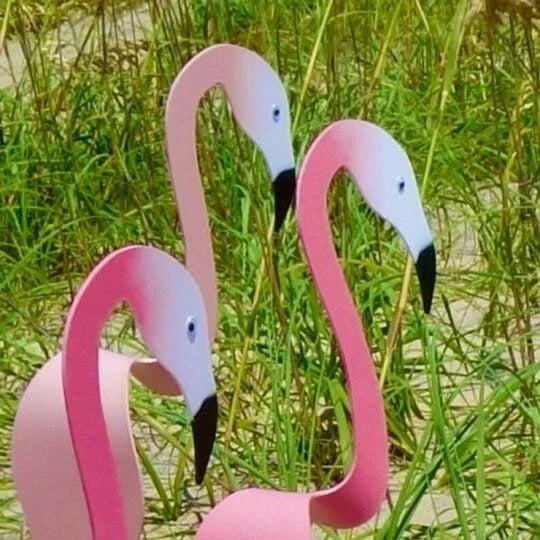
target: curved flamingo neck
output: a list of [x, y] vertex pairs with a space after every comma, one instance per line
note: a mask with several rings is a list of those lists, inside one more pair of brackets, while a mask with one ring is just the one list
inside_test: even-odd
[[336, 527], [352, 527], [364, 522], [378, 511], [385, 495], [388, 473], [388, 448], [384, 406], [374, 366], [359, 316], [338, 260], [332, 238], [327, 205], [328, 189], [335, 174], [341, 167], [348, 168], [353, 149], [359, 147], [358, 130], [350, 123], [345, 121], [333, 125], [325, 130], [311, 147], [304, 161], [299, 177], [297, 196], [297, 217], [300, 236], [311, 271], [340, 348], [350, 395], [354, 441], [354, 459], [350, 470], [342, 482], [332, 488], [313, 495], [311, 501], [312, 521]]
[[94, 540], [127, 540], [127, 529], [115, 464], [107, 433], [100, 392], [98, 354], [99, 339], [103, 326], [116, 305], [123, 300], [129, 303], [136, 315], [142, 309], [141, 300], [137, 296], [135, 280], [131, 279], [134, 274], [131, 270], [137, 263], [138, 253], [141, 247], [129, 247], [115, 252], [100, 263], [93, 271], [75, 298], [67, 319], [64, 336], [62, 371], [64, 395], [69, 428], [87, 505]]
[[242, 61], [242, 49], [232, 45], [216, 45], [205, 50], [187, 63], [172, 84], [166, 107], [166, 144], [169, 169], [173, 185], [184, 238], [186, 263], [187, 268], [196, 278], [202, 292], [207, 312], [210, 341], [215, 340], [217, 330], [218, 293], [216, 271], [208, 215], [198, 162], [196, 143], [196, 121], [198, 105], [204, 94], [212, 87], [218, 84], [223, 86], [228, 97], [236, 99], [233, 81], [236, 66]]

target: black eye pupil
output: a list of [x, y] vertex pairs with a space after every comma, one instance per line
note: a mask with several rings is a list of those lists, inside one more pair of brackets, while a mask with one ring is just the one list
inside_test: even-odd
[[188, 325], [188, 330], [189, 332], [193, 332], [195, 328], [195, 326], [193, 322], [190, 322]]
[[405, 181], [400, 181], [398, 185], [399, 191], [401, 193], [403, 193], [405, 186]]

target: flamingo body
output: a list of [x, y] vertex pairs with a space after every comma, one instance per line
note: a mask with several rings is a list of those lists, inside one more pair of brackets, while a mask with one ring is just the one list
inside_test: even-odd
[[213, 509], [201, 525], [196, 536], [197, 540], [233, 539], [238, 540], [303, 540], [311, 538], [310, 502], [311, 498], [308, 494], [287, 492], [281, 492], [252, 488], [239, 491], [227, 497]]
[[[36, 540], [57, 540], [69, 538], [75, 540], [93, 540], [84, 494], [69, 432], [63, 390], [61, 366], [61, 355], [57, 354], [44, 365], [30, 382], [21, 400], [15, 420], [12, 439], [12, 467], [17, 490], [25, 515], [27, 524]], [[107, 429], [119, 481], [119, 486], [125, 506], [125, 517], [129, 538], [138, 538], [142, 530], [144, 510], [141, 476], [133, 445], [128, 402], [129, 373], [132, 366], [137, 359], [100, 349], [99, 354], [100, 389]]]

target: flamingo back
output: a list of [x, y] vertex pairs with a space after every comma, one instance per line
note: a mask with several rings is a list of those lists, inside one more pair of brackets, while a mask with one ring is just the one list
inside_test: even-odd
[[227, 497], [212, 509], [201, 525], [196, 536], [196, 540], [214, 540], [218, 538], [225, 540], [307, 540], [311, 539], [311, 522], [310, 513], [311, 495], [304, 493], [298, 493], [275, 491], [251, 488], [239, 491]]
[[[92, 535], [79, 473], [70, 437], [62, 388], [61, 358], [59, 354], [49, 360], [30, 382], [21, 400], [15, 420], [12, 437], [12, 466], [17, 492], [22, 505], [28, 527], [36, 540], [92, 540]], [[108, 433], [119, 477], [122, 496], [125, 504], [129, 538], [138, 539], [142, 530], [144, 514], [144, 505], [141, 476], [135, 453], [130, 423], [128, 400], [129, 372], [135, 359], [100, 349], [99, 359], [101, 394]]]

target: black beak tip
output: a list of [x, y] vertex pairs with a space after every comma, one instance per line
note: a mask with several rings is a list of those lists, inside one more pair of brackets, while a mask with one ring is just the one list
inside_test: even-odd
[[431, 310], [436, 278], [436, 255], [434, 245], [430, 244], [420, 252], [416, 262], [416, 268], [419, 281], [423, 304], [424, 312], [428, 315]]
[[427, 316], [428, 315], [431, 313], [431, 306], [432, 302], [430, 298], [429, 300], [424, 298], [423, 299], [423, 306], [424, 312]]
[[205, 471], [201, 472], [200, 471], [196, 471], [195, 476], [196, 483], [197, 485], [201, 485], [203, 482], [205, 474]]
[[294, 199], [296, 188], [296, 176], [295, 169], [291, 168], [283, 171], [274, 179], [273, 186], [275, 205], [274, 210], [275, 214], [274, 225], [274, 231], [279, 232], [289, 209], [294, 203]]
[[196, 471], [195, 476], [196, 483], [197, 485], [201, 485], [203, 483], [205, 474], [206, 471], [204, 470], [202, 471]]
[[204, 400], [198, 411], [195, 415], [192, 422], [192, 427], [195, 455], [195, 477], [196, 483], [200, 485], [203, 481], [207, 468], [216, 436], [218, 414], [217, 395], [212, 395]]

